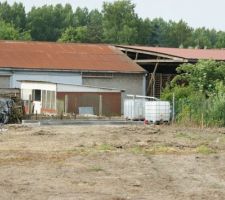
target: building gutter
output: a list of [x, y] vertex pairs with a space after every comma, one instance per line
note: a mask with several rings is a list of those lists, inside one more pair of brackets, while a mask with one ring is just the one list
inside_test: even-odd
[[23, 71], [40, 72], [66, 72], [81, 73], [85, 73], [89, 72], [94, 73], [107, 73], [124, 74], [145, 74], [146, 72], [145, 70], [141, 71], [126, 71], [128, 72], [122, 71], [112, 71], [96, 70], [82, 70], [76, 69], [78, 70], [62, 69], [43, 69], [39, 68], [35, 69], [31, 68], [20, 68], [4, 67], [0, 67], [0, 70], [5, 71]]

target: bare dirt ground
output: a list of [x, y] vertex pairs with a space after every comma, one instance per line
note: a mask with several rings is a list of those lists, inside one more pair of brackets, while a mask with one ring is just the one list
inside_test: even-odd
[[32, 200], [112, 200], [157, 200], [192, 199], [196, 200], [205, 199], [225, 199], [225, 129], [208, 129], [186, 128], [167, 126], [96, 126], [56, 126], [28, 127], [20, 125], [9, 125], [7, 131], [0, 134], [0, 199], [7, 200], [27, 199]]

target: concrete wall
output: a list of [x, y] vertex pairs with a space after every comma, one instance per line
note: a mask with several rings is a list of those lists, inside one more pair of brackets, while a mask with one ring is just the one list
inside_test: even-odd
[[124, 100], [127, 94], [142, 95], [146, 95], [146, 78], [145, 74], [112, 74], [111, 79], [109, 75], [105, 77], [100, 75], [99, 73], [95, 75], [93, 72], [92, 75], [85, 76], [85, 74], [83, 74], [83, 84], [92, 86], [101, 87], [112, 88], [121, 90], [125, 90], [125, 91], [121, 96], [121, 112], [123, 115], [124, 104]]
[[10, 76], [6, 76], [0, 75], [0, 88], [9, 88], [10, 86]]
[[6, 70], [1, 71], [0, 69], [0, 88], [9, 88], [10, 86], [10, 78], [12, 74], [10, 71], [4, 71]]
[[92, 86], [101, 87], [112, 88], [120, 90], [125, 90], [125, 94], [145, 95], [146, 91], [146, 83], [145, 74], [112, 74], [112, 75], [111, 79], [109, 76], [104, 78], [103, 76], [99, 76], [99, 74], [96, 76], [95, 77], [93, 72], [93, 77], [89, 76], [85, 76], [85, 73], [83, 76], [83, 85], [88, 85]]

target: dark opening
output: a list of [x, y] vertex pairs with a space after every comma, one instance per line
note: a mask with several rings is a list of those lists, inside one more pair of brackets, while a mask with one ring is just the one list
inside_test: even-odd
[[35, 90], [33, 91], [34, 93], [34, 101], [41, 101], [41, 90]]

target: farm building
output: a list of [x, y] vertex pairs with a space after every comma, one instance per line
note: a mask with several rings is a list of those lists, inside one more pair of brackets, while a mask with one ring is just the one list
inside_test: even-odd
[[212, 59], [218, 61], [225, 61], [225, 49], [192, 49], [170, 48], [155, 47], [137, 46], [117, 46], [121, 51], [133, 60], [148, 72], [147, 80], [146, 94], [150, 96], [160, 97], [161, 92], [168, 82], [172, 80], [176, 73], [176, 68], [180, 65], [184, 63], [195, 63], [201, 59]]
[[[65, 87], [69, 88], [68, 84], [73, 85], [82, 86], [84, 90], [79, 95], [83, 98], [82, 102], [89, 105], [91, 100], [97, 104], [100, 93], [104, 110], [103, 114], [105, 114], [107, 105], [106, 101], [115, 105], [113, 111], [108, 104], [107, 114], [121, 114], [121, 108], [123, 104], [123, 93], [119, 92], [122, 90], [126, 93], [141, 95], [145, 95], [145, 90], [146, 86], [145, 82], [146, 78], [146, 71], [115, 47], [110, 45], [98, 44], [70, 44], [43, 42], [30, 42], [8, 41], [0, 41], [0, 88], [21, 88], [21, 81], [38, 81], [62, 84], [61, 88]], [[75, 109], [75, 101], [80, 102], [82, 101], [77, 99], [78, 93], [68, 95], [62, 92], [57, 94], [61, 99], [67, 97], [68, 105], [68, 112], [70, 112], [72, 108]], [[53, 86], [49, 83], [47, 87], [50, 93], [54, 91]], [[32, 85], [37, 93], [37, 97], [40, 96], [40, 90]], [[53, 112], [55, 108], [51, 106], [47, 108], [49, 112]], [[97, 112], [97, 105], [94, 106], [95, 112], [99, 114], [100, 111]], [[28, 100], [29, 96], [24, 95], [25, 100]], [[90, 88], [92, 88], [91, 95], [89, 93]], [[73, 86], [72, 92], [76, 92]], [[117, 96], [115, 91], [119, 91]], [[53, 97], [52, 100], [57, 101]], [[100, 92], [106, 92], [103, 94]]]
[[[220, 61], [225, 61], [225, 50], [205, 49], [187, 49], [169, 48], [134, 46], [127, 46], [121, 45], [115, 46], [103, 44], [70, 44], [43, 42], [0, 41], [0, 88], [21, 88], [22, 81], [43, 82], [50, 84], [44, 87], [51, 88], [54, 84], [54, 89], [51, 90], [45, 94], [44, 90], [32, 87], [37, 92], [31, 96], [35, 97], [36, 93], [43, 99], [45, 95], [49, 95], [51, 91], [55, 91], [55, 99], [53, 99], [55, 105], [54, 109], [50, 106], [45, 108], [43, 103], [41, 109], [50, 112], [55, 112], [60, 110], [64, 112], [74, 112], [78, 113], [79, 109], [85, 107], [92, 108], [94, 114], [103, 115], [116, 115], [120, 114], [123, 107], [123, 102], [125, 94], [146, 95], [160, 97], [161, 92], [168, 82], [172, 80], [176, 73], [176, 69], [180, 64], [187, 63], [195, 63], [200, 59], [212, 59]], [[27, 94], [26, 101], [30, 95]]]
[[38, 81], [20, 81], [21, 96], [24, 101], [25, 109], [26, 114], [32, 113], [43, 114], [50, 114], [52, 115], [64, 113], [83, 114], [88, 114], [102, 116], [121, 116], [121, 96], [123, 91], [117, 90], [115, 89], [101, 88], [89, 86], [66, 84], [57, 83]]

